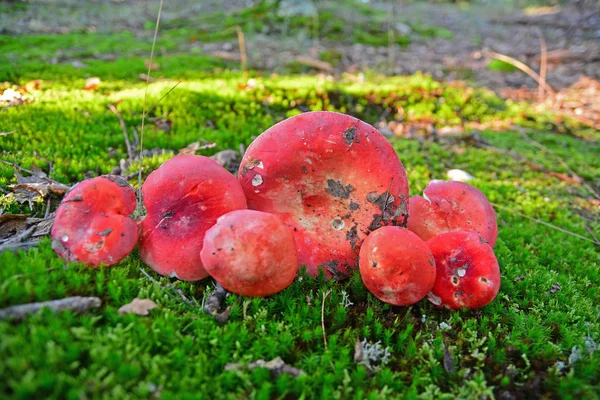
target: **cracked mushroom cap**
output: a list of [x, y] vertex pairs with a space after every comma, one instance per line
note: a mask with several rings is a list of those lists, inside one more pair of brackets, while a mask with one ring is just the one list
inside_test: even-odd
[[390, 143], [373, 127], [351, 116], [330, 112], [309, 112], [286, 119], [265, 131], [249, 146], [241, 163], [238, 178], [246, 194], [249, 208], [276, 214], [294, 231], [300, 263], [306, 266], [309, 274], [316, 275], [320, 267], [330, 276], [340, 279], [347, 277], [348, 270], [357, 268], [360, 245], [370, 232], [387, 225], [404, 226], [406, 222], [409, 190], [405, 170]]
[[143, 261], [160, 275], [175, 277], [188, 281], [200, 280], [208, 276], [200, 257], [205, 232], [214, 225], [220, 216], [234, 210], [246, 209], [246, 198], [236, 178], [212, 159], [206, 157], [193, 155], [180, 155], [170, 159], [149, 175], [142, 187], [143, 199], [147, 214], [140, 224], [139, 254]]
[[369, 235], [362, 245], [360, 252], [360, 272], [363, 282], [369, 291], [379, 299], [392, 305], [403, 306], [414, 304], [424, 298], [434, 285], [436, 274], [435, 264], [432, 253], [426, 244], [416, 235], [410, 231], [399, 227], [382, 227]]
[[52, 239], [52, 246], [56, 253], [66, 260], [79, 262], [95, 267], [102, 265], [110, 266], [119, 262], [127, 256], [133, 249], [138, 239], [138, 231], [136, 223], [129, 217], [136, 209], [136, 197], [134, 192], [125, 180], [116, 176], [107, 175], [85, 180], [75, 185], [62, 200], [57, 210], [51, 233]]
[[292, 230], [281, 221], [276, 215], [252, 210], [240, 210], [231, 212], [220, 217], [215, 225], [207, 231], [204, 240], [204, 246], [201, 253], [203, 264], [210, 275], [226, 289], [239, 295], [258, 297], [268, 296], [282, 291], [292, 283], [298, 272], [298, 258], [295, 241]]
[[493, 248], [497, 240], [498, 231], [495, 211], [485, 195], [473, 186], [457, 181], [447, 181], [435, 180], [430, 182], [423, 192], [423, 196], [414, 195], [410, 199], [410, 214], [407, 227], [425, 241], [443, 233], [461, 231], [479, 233]]
[[459, 309], [464, 307], [470, 309], [480, 308], [491, 302], [499, 292], [501, 280], [499, 265], [491, 247], [482, 237], [475, 233], [465, 232], [450, 232], [435, 237], [427, 242], [435, 260], [437, 274], [434, 286], [428, 296], [429, 301], [439, 307], [444, 307], [450, 309]]

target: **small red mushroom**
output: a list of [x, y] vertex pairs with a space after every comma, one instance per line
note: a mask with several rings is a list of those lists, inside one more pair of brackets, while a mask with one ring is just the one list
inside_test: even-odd
[[193, 281], [205, 278], [208, 274], [203, 267], [200, 255], [205, 231], [215, 224], [219, 216], [231, 211], [246, 208], [246, 199], [238, 182], [234, 176], [210, 158], [193, 155], [180, 155], [170, 159], [149, 175], [142, 187], [143, 200], [147, 214], [140, 224], [139, 254], [143, 261], [159, 274], [178, 278], [182, 280]]
[[216, 281], [220, 283], [225, 289], [241, 295], [259, 297], [275, 294], [287, 288], [293, 281], [298, 271], [298, 258], [295, 241], [292, 230], [287, 226], [276, 216], [272, 214], [251, 210], [240, 210], [231, 212], [220, 217], [215, 225], [206, 232], [201, 256], [204, 267]]
[[116, 176], [107, 175], [85, 180], [75, 185], [62, 200], [57, 210], [51, 233], [53, 239], [52, 246], [56, 253], [66, 260], [80, 262], [90, 266], [113, 265], [125, 258], [133, 249], [138, 239], [138, 231], [136, 223], [129, 217], [136, 209], [136, 197], [134, 192], [125, 180]]
[[300, 263], [306, 265], [309, 274], [316, 275], [320, 267], [330, 276], [340, 279], [345, 278], [349, 269], [357, 269], [360, 244], [370, 232], [387, 225], [404, 226], [407, 218], [408, 188], [406, 173], [391, 144], [373, 127], [351, 116], [330, 112], [309, 112], [286, 119], [265, 131], [250, 145], [241, 163], [238, 176], [247, 198], [249, 208], [276, 214], [293, 230], [298, 248]]
[[468, 232], [451, 232], [442, 234], [431, 239], [427, 243], [434, 257], [437, 271], [435, 283], [428, 297], [429, 301], [437, 306], [452, 309], [459, 309], [463, 307], [470, 309], [480, 308], [491, 302], [499, 292], [501, 279], [499, 266], [491, 246], [479, 234]]
[[422, 197], [417, 195], [410, 198], [410, 213], [407, 228], [415, 233], [422, 239], [426, 241], [442, 233], [461, 231], [479, 233], [493, 248], [498, 236], [498, 231], [496, 217], [493, 207], [484, 194], [474, 187], [465, 183], [454, 181], [445, 181], [435, 180], [430, 182], [424, 191]]
[[381, 300], [392, 305], [404, 306], [416, 303], [425, 297], [432, 288], [435, 281], [436, 271], [433, 255], [426, 244], [415, 234], [405, 229], [397, 227], [382, 227], [369, 235], [363, 243], [360, 252], [360, 273], [364, 284], [371, 293]]

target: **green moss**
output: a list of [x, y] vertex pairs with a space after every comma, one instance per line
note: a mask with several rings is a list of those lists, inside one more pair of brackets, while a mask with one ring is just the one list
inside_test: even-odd
[[[102, 297], [103, 307], [83, 315], [43, 312], [20, 323], [0, 321], [0, 398], [150, 398], [181, 399], [208, 396], [215, 398], [417, 398], [482, 398], [515, 396], [532, 399], [550, 393], [559, 398], [594, 398], [600, 378], [600, 352], [588, 352], [592, 342], [599, 342], [600, 269], [596, 245], [521, 217], [516, 211], [588, 237], [586, 227], [598, 233], [597, 205], [583, 186], [569, 184], [494, 152], [459, 142], [453, 146], [435, 142], [394, 138], [390, 141], [407, 170], [412, 193], [420, 193], [430, 179], [444, 179], [447, 169], [460, 168], [475, 176], [474, 183], [498, 207], [499, 239], [495, 249], [504, 275], [498, 299], [482, 310], [452, 312], [436, 309], [425, 300], [408, 308], [391, 307], [376, 300], [365, 288], [358, 273], [341, 283], [303, 276], [282, 293], [263, 300], [229, 296], [230, 320], [225, 326], [182, 300], [169, 283], [200, 305], [212, 286], [210, 282], [186, 283], [155, 275], [133, 254], [114, 268], [89, 269], [77, 264], [66, 264], [53, 253], [48, 239], [29, 252], [0, 253], [0, 307], [77, 295]], [[382, 117], [407, 122], [430, 122], [439, 127], [474, 122], [513, 121], [530, 128], [529, 135], [564, 160], [591, 185], [600, 187], [600, 133], [534, 110], [527, 104], [504, 101], [487, 90], [440, 83], [425, 75], [387, 78], [367, 73], [364, 82], [341, 79], [333, 81], [311, 76], [263, 76], [257, 71], [249, 72], [257, 84], [250, 86], [232, 66], [205, 56], [172, 54], [155, 58], [160, 67], [152, 76], [164, 78], [149, 85], [147, 105], [153, 105], [177, 83], [182, 82], [151, 111], [149, 118], [169, 118], [173, 123], [170, 132], [161, 131], [148, 119], [144, 136], [145, 147], [175, 151], [194, 141], [214, 141], [218, 147], [202, 151], [205, 155], [244, 144], [281, 119], [308, 110], [331, 110], [349, 113], [375, 125]], [[47, 170], [47, 164], [34, 155], [34, 151], [53, 162], [52, 178], [73, 184], [88, 171], [109, 172], [126, 153], [119, 121], [106, 105], [116, 103], [130, 132], [140, 126], [146, 88], [137, 75], [145, 72], [144, 55], [124, 55], [112, 62], [86, 58], [84, 68], [39, 62], [73, 37], [25, 37], [19, 46], [2, 37], [2, 45], [24, 56], [0, 67], [0, 78], [21, 85], [32, 79], [44, 79], [41, 90], [32, 92], [33, 103], [0, 110], [0, 132], [17, 132], [0, 138], [1, 157], [29, 168], [36, 165]], [[538, 165], [562, 173], [569, 172], [554, 155], [542, 152], [515, 132], [481, 131], [481, 136], [494, 147], [517, 152]], [[391, 362], [372, 374], [352, 360], [357, 337], [390, 347]], [[225, 364], [279, 357], [307, 373], [296, 378], [272, 375], [267, 371], [226, 371]], [[117, 309], [136, 297], [153, 299], [160, 307], [147, 316], [119, 315]], [[0, 209], [44, 215], [44, 203], [27, 210], [8, 195], [0, 195]], [[5, 190], [15, 181], [13, 168], [0, 164], [0, 187]], [[143, 160], [148, 171], [154, 169], [172, 155], [171, 151]], [[97, 91], [82, 91], [86, 77], [99, 76], [103, 82]], [[328, 346], [324, 346], [320, 303], [329, 289], [324, 316]], [[568, 360], [575, 347], [582, 357], [571, 366]], [[146, 279], [140, 267], [158, 281], [160, 286]], [[343, 307], [344, 292], [355, 305]], [[555, 283], [561, 284], [558, 292], [548, 293]], [[181, 28], [181, 39], [191, 33]], [[123, 41], [138, 39], [124, 34]], [[46, 49], [32, 44], [45, 42]], [[451, 329], [439, 328], [444, 321]]]

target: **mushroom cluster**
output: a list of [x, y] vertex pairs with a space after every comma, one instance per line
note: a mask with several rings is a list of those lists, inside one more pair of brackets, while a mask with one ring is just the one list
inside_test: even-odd
[[134, 221], [135, 193], [123, 180], [112, 176], [104, 176], [84, 181], [75, 186], [60, 204], [52, 231], [54, 249], [63, 258], [93, 266], [116, 264], [132, 251], [137, 242], [141, 259], [159, 274], [188, 281], [195, 281], [211, 276], [227, 290], [246, 296], [268, 296], [283, 290], [292, 283], [301, 264], [313, 277], [322, 271], [328, 278], [343, 279], [357, 268], [367, 289], [380, 300], [399, 307], [413, 304], [426, 297], [434, 305], [451, 309], [482, 307], [494, 299], [500, 287], [500, 270], [492, 249], [498, 237], [495, 213], [488, 199], [474, 187], [460, 182], [431, 181], [421, 196], [409, 197], [408, 179], [404, 167], [390, 143], [375, 128], [351, 116], [332, 112], [310, 112], [289, 118], [266, 130], [248, 148], [242, 159], [237, 178], [210, 158], [193, 155], [182, 155], [171, 158], [148, 176], [141, 189], [146, 215]]

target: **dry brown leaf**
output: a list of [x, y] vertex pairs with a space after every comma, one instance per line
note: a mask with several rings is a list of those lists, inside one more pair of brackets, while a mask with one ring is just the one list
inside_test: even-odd
[[167, 133], [170, 132], [172, 124], [172, 121], [167, 119], [159, 119], [155, 122], [157, 129], [167, 132]]
[[24, 176], [16, 172], [17, 184], [8, 186], [13, 190], [15, 200], [22, 204], [26, 202], [32, 203], [33, 202], [46, 197], [51, 193], [61, 196], [65, 194], [70, 188], [69, 186], [49, 179], [45, 173], [38, 168], [32, 170], [33, 174], [29, 176]]
[[24, 86], [23, 85], [24, 90], [30, 93], [33, 91], [41, 90], [40, 89], [43, 82], [43, 81], [39, 79], [38, 79], [27, 82]]
[[99, 77], [91, 77], [87, 79], [86, 80], [86, 81], [83, 89], [86, 90], [90, 91], [98, 89], [100, 87], [101, 81]]
[[4, 214], [0, 216], [0, 240], [7, 239], [11, 237], [19, 234], [27, 229], [27, 218], [30, 216], [27, 214]]
[[151, 71], [155, 70], [158, 70], [160, 66], [159, 65], [159, 64], [150, 60], [146, 59], [145, 61], [144, 59], [144, 63], [146, 70], [150, 69]]
[[125, 305], [119, 308], [118, 312], [121, 314], [133, 313], [137, 315], [145, 316], [149, 314], [149, 311], [159, 306], [156, 303], [148, 299], [144, 299], [134, 298], [132, 302]]

